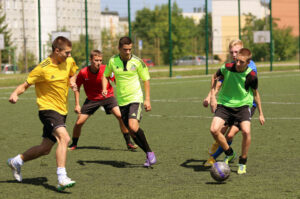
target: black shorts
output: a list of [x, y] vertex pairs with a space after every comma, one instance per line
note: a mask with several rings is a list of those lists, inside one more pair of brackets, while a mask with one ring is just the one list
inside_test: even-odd
[[129, 127], [128, 121], [130, 120], [128, 119], [136, 119], [140, 122], [142, 118], [142, 111], [143, 103], [131, 103], [125, 106], [121, 106], [119, 107], [121, 112], [122, 117], [122, 121], [123, 121], [126, 127]]
[[118, 106], [117, 102], [115, 98], [116, 97], [110, 97], [103, 100], [95, 101], [94, 101], [86, 99], [81, 109], [81, 114], [84, 114], [91, 115], [95, 113], [95, 111], [97, 111], [100, 106], [103, 106], [105, 110], [106, 114], [111, 114], [111, 110], [115, 107]]
[[[230, 121], [227, 123], [224, 124], [227, 125], [231, 127], [233, 125], [239, 128], [239, 130], [241, 130], [240, 125], [240, 123], [236, 121], [237, 122], [231, 121]], [[252, 106], [251, 111], [251, 118], [252, 118], [255, 112], [256, 108], [255, 106]]]
[[236, 123], [240, 123], [244, 121], [251, 121], [251, 111], [249, 107], [250, 106], [244, 106], [236, 108], [227, 107], [219, 104], [217, 105], [217, 109], [215, 113], [215, 117], [219, 117], [223, 119], [225, 122], [225, 124], [232, 125]]
[[39, 117], [44, 126], [43, 127], [43, 133], [42, 137], [47, 138], [49, 138], [51, 141], [56, 142], [56, 139], [54, 135], [52, 134], [54, 130], [60, 127], [66, 127], [65, 123], [66, 121], [66, 115], [62, 115], [55, 111], [51, 110], [42, 110], [40, 111], [39, 112]]

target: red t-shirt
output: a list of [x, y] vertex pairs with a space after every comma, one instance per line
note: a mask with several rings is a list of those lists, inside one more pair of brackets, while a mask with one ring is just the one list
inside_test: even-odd
[[[106, 65], [101, 65], [99, 70], [97, 74], [93, 73], [89, 70], [90, 66], [84, 68], [80, 70], [79, 74], [77, 75], [76, 82], [79, 91], [81, 85], [83, 84], [86, 95], [88, 99], [88, 100], [97, 101], [105, 99], [102, 94], [102, 80], [103, 74], [105, 70]], [[113, 88], [110, 83], [108, 83], [107, 88], [108, 93], [106, 98], [114, 96], [114, 93]], [[114, 78], [111, 78], [112, 81], [114, 81]]]

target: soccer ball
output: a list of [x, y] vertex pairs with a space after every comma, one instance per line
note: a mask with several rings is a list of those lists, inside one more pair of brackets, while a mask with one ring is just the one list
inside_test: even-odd
[[210, 175], [211, 173], [212, 178], [219, 182], [225, 181], [225, 180], [229, 178], [230, 174], [230, 167], [224, 162], [217, 162], [213, 164], [210, 170]]

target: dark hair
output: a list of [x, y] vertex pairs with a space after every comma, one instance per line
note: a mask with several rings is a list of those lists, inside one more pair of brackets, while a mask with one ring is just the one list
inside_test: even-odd
[[241, 48], [238, 52], [238, 54], [247, 58], [247, 61], [250, 61], [252, 57], [252, 54], [250, 50], [246, 48]]
[[99, 50], [92, 50], [90, 54], [90, 59], [93, 59], [94, 56], [102, 56], [102, 52]]
[[122, 37], [121, 37], [119, 41], [119, 48], [123, 47], [123, 45], [127, 45], [132, 44], [132, 41], [130, 37], [126, 36]]
[[57, 47], [60, 51], [65, 49], [66, 46], [71, 47], [72, 47], [72, 44], [70, 40], [62, 36], [59, 36], [53, 41], [52, 46], [52, 52], [54, 52]]

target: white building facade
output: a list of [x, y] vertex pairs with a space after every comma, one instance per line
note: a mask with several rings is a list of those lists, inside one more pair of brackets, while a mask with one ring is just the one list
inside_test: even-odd
[[[49, 46], [46, 45], [51, 39], [50, 35], [54, 32], [59, 31], [66, 31], [70, 32], [70, 41], [78, 41], [80, 34], [85, 34], [85, 0], [40, 0], [40, 12], [42, 59], [46, 58], [48, 55]], [[5, 23], [8, 24], [8, 28], [11, 32], [11, 39], [15, 47], [16, 45], [16, 56], [23, 54], [25, 43], [27, 52], [32, 52], [38, 59], [39, 55], [39, 32], [38, 9], [38, 0], [0, 0], [1, 5], [6, 15], [6, 19]], [[89, 0], [87, 4], [88, 10], [88, 30], [89, 38], [93, 41], [96, 48], [101, 48], [101, 39], [100, 16], [101, 18], [100, 0]], [[23, 7], [24, 9], [24, 18], [23, 15]]]
[[[212, 0], [212, 18], [213, 40], [213, 54], [219, 55], [223, 60], [228, 52], [228, 48], [229, 42], [233, 39], [239, 39], [238, 10], [238, 0]], [[245, 24], [245, 18], [243, 15], [250, 13], [260, 19], [266, 17], [269, 13], [269, 9], [263, 4], [261, 0], [240, 0], [241, 27]]]

